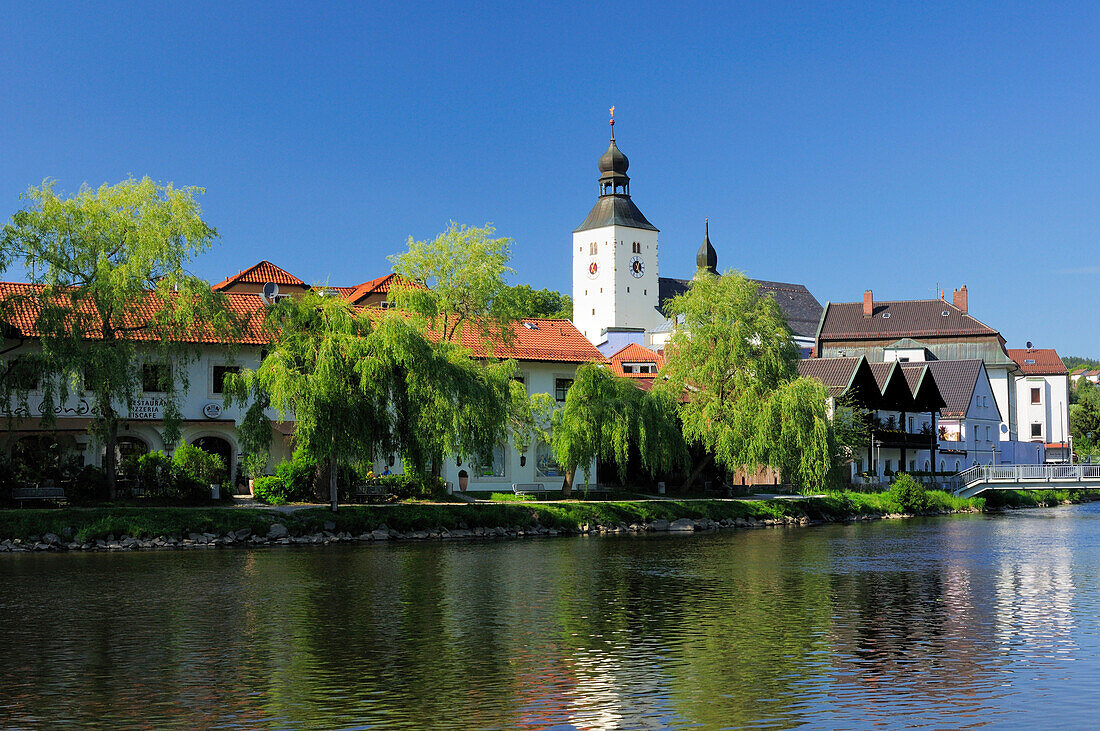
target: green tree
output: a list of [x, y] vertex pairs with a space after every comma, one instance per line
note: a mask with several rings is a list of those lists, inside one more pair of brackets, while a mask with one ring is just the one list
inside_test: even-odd
[[505, 309], [513, 318], [535, 318], [572, 319], [573, 305], [571, 297], [549, 289], [535, 290], [527, 284], [509, 287], [502, 296], [505, 302]]
[[458, 344], [432, 339], [416, 322], [395, 311], [369, 311], [355, 308], [342, 299], [311, 295], [283, 300], [270, 309], [267, 323], [273, 337], [269, 353], [259, 367], [227, 378], [226, 403], [248, 406], [239, 433], [249, 455], [247, 462], [254, 475], [266, 462], [272, 433], [266, 410], [272, 406], [281, 419], [294, 414], [296, 450], [304, 457], [329, 465], [330, 499], [336, 510], [338, 468], [358, 468], [379, 453], [399, 452], [409, 471], [424, 473], [448, 454], [483, 457], [506, 438], [516, 389], [514, 360], [482, 365]]
[[1100, 397], [1100, 388], [1084, 379], [1080, 379], [1075, 390], [1077, 397], [1076, 402], [1069, 406], [1070, 432], [1073, 438], [1074, 450], [1079, 453], [1091, 455], [1100, 452]]
[[[735, 271], [719, 276], [699, 271], [690, 289], [670, 302], [669, 313], [679, 324], [666, 349], [666, 363], [661, 375], [668, 377], [657, 386], [677, 394], [687, 389], [689, 396], [679, 409], [686, 441], [706, 448], [708, 457], [727, 470], [771, 465], [801, 487], [820, 486], [828, 473], [834, 452], [825, 411], [826, 389], [817, 381], [797, 377], [798, 348], [793, 342], [790, 328], [774, 299], [760, 294], [755, 283]], [[698, 465], [688, 484], [700, 473], [706, 464]]]
[[416, 241], [410, 236], [406, 252], [389, 257], [395, 272], [410, 281], [424, 286], [397, 288], [390, 294], [398, 308], [420, 316], [446, 341], [460, 341], [467, 327], [487, 341], [507, 339], [516, 316], [513, 310], [514, 297], [510, 297], [505, 277], [515, 271], [509, 266], [511, 238], [493, 238], [495, 230], [490, 223], [480, 227], [468, 227], [451, 221], [447, 230], [431, 241]]
[[157, 184], [147, 177], [93, 189], [84, 185], [74, 197], [61, 197], [50, 180], [24, 193], [25, 205], [0, 232], [0, 266], [20, 262], [33, 287], [8, 299], [5, 306], [31, 319], [41, 347], [29, 358], [33, 373], [15, 383], [6, 380], [4, 399], [19, 391], [24, 405], [29, 384], [39, 381], [45, 397], [41, 409], [46, 424], [53, 418], [54, 408], [75, 391], [91, 394], [94, 432], [106, 448], [104, 467], [115, 495], [117, 435], [122, 414], [142, 392], [143, 376], [165, 394], [163, 437], [168, 444], [178, 439], [180, 418], [178, 398], [189, 387], [185, 365], [200, 354], [198, 340], [231, 344], [240, 325], [225, 305], [225, 296], [212, 292], [207, 283], [189, 274], [186, 268], [194, 256], [210, 248], [218, 233], [203, 220], [196, 198], [203, 189]]
[[577, 369], [574, 382], [569, 389], [564, 406], [553, 414], [552, 445], [556, 459], [566, 472], [562, 491], [569, 496], [577, 468], [584, 470], [586, 485], [589, 480], [593, 459], [614, 463], [624, 479], [632, 452], [639, 455], [643, 469], [653, 475], [687, 466], [687, 451], [676, 417], [676, 400], [666, 391], [642, 391], [629, 379], [614, 375], [606, 367], [586, 363]]

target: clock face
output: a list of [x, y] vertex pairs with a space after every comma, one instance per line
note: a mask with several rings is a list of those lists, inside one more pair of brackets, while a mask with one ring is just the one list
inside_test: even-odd
[[639, 278], [643, 276], [645, 267], [642, 259], [638, 256], [634, 256], [630, 262], [630, 269], [631, 273], [634, 278]]
[[587, 266], [587, 276], [591, 279], [597, 279], [599, 272], [599, 267], [597, 259], [591, 259]]

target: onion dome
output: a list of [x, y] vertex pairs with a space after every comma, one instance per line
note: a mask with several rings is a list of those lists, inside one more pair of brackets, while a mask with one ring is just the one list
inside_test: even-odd
[[705, 239], [698, 251], [696, 260], [698, 269], [706, 270], [713, 274], [717, 274], [717, 254], [709, 239], [709, 219], [707, 219], [705, 226]]
[[614, 135], [614, 120], [611, 119], [611, 137], [608, 149], [599, 159], [598, 168], [601, 174], [599, 179], [600, 195], [619, 194], [629, 195], [629, 178], [626, 173], [629, 166], [628, 158], [617, 147]]

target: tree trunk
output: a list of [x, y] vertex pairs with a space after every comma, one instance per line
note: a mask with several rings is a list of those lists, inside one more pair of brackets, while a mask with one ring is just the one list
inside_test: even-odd
[[329, 488], [331, 507], [332, 512], [337, 512], [338, 508], [337, 464], [335, 453], [330, 457], [330, 483]]
[[[108, 418], [104, 460], [104, 470], [106, 474], [108, 486], [108, 496], [111, 501], [115, 500], [117, 496], [117, 475], [118, 463], [117, 456], [118, 422], [114, 417], [113, 413], [105, 414]], [[110, 410], [109, 406], [104, 410]]]
[[572, 488], [575, 476], [575, 470], [570, 471], [566, 471], [562, 487], [563, 498], [567, 498], [571, 497]]
[[703, 472], [713, 463], [713, 455], [708, 453], [695, 467], [683, 486], [683, 490], [686, 491], [690, 489], [698, 479]]

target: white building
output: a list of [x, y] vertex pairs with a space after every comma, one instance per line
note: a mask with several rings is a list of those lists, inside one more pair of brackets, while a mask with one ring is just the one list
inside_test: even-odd
[[[608, 150], [599, 158], [599, 197], [586, 218], [572, 234], [574, 322], [580, 332], [607, 356], [632, 343], [654, 349], [662, 349], [676, 326], [665, 315], [667, 301], [691, 287], [691, 280], [658, 276], [658, 229], [646, 219], [630, 196], [627, 157], [618, 149], [613, 128]], [[822, 311], [821, 305], [803, 285], [755, 280], [762, 293], [773, 296], [786, 316], [796, 342], [808, 356]], [[693, 267], [717, 273], [717, 255], [710, 241], [708, 225]]]
[[1068, 370], [1054, 349], [1021, 349], [1008, 349], [1008, 353], [1019, 367], [1020, 372], [1016, 377], [1017, 420], [1021, 434], [1021, 440], [1045, 444], [1047, 462], [1069, 461], [1069, 413], [1068, 409], [1069, 381]]
[[[172, 364], [172, 373], [178, 384], [185, 374], [190, 387], [176, 398], [182, 414], [181, 443], [195, 444], [224, 458], [230, 481], [239, 475], [240, 447], [236, 429], [244, 415], [240, 408], [224, 409], [223, 382], [227, 373], [258, 366], [268, 338], [260, 326], [265, 307], [273, 300], [262, 293], [278, 291], [278, 297], [305, 292], [311, 287], [266, 260], [213, 286], [225, 295], [233, 312], [253, 323], [237, 342], [228, 342], [212, 333], [202, 337], [195, 360]], [[579, 365], [592, 361], [606, 363], [605, 357], [566, 319], [525, 319], [515, 325], [513, 341], [490, 348], [469, 334], [463, 342], [478, 358], [514, 358], [529, 393], [550, 393], [558, 404], [563, 402]], [[31, 390], [25, 409], [14, 403], [7, 408], [13, 418], [0, 433], [0, 456], [11, 459], [30, 452], [31, 443], [48, 438], [54, 447], [84, 465], [103, 465], [104, 449], [89, 432], [93, 403], [87, 394], [75, 393], [55, 410], [55, 424], [46, 428], [41, 419], [44, 397], [39, 383]], [[547, 489], [560, 489], [563, 475], [546, 443], [535, 442], [521, 453], [504, 443], [496, 449], [491, 464], [476, 464], [453, 455], [444, 465], [442, 475], [457, 491], [463, 484], [470, 490], [511, 490], [512, 483], [540, 483]], [[149, 362], [143, 366], [145, 389], [130, 407], [115, 405], [123, 419], [119, 430], [118, 457], [132, 457], [152, 451], [171, 452], [176, 445], [163, 441], [164, 410], [167, 394], [158, 390], [159, 364], [150, 347]], [[8, 363], [36, 347], [33, 317], [11, 318], [3, 332], [2, 360]], [[383, 306], [392, 275], [351, 287], [329, 287], [325, 290], [362, 306]], [[292, 453], [294, 423], [275, 421], [269, 470]], [[375, 471], [399, 472], [402, 464], [396, 455], [378, 455]], [[4, 293], [30, 288], [28, 284], [0, 284]], [[582, 487], [583, 474], [577, 478], [577, 486]]]

